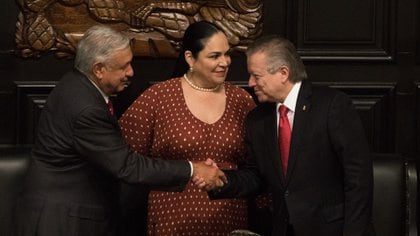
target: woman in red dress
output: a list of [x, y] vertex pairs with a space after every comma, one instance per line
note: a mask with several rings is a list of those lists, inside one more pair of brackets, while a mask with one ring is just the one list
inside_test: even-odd
[[[254, 108], [255, 104], [251, 96], [244, 90], [225, 81], [231, 61], [228, 40], [222, 30], [208, 22], [202, 21], [191, 24], [186, 30], [183, 40], [183, 48], [177, 68], [180, 73], [175, 75], [172, 79], [155, 84], [138, 97], [122, 116], [120, 122], [125, 138], [132, 148], [143, 154], [155, 157], [177, 160], [182, 159], [193, 161], [200, 161], [209, 158], [213, 159], [221, 169], [234, 169], [244, 156], [244, 121], [248, 112]], [[206, 192], [198, 190], [192, 183], [181, 193], [153, 191], [149, 193], [147, 225], [149, 235], [228, 235], [233, 229], [247, 229], [247, 204], [245, 199], [233, 199], [210, 201]]]

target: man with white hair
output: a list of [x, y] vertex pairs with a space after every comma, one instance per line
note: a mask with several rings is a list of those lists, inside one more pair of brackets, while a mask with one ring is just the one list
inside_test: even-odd
[[22, 195], [18, 201], [16, 212], [16, 229], [18, 235], [56, 236], [63, 235], [116, 235], [116, 218], [118, 214], [118, 180], [154, 189], [170, 191], [182, 191], [192, 177], [200, 177], [205, 183], [217, 186], [223, 185], [224, 174], [214, 165], [208, 166], [201, 162], [171, 161], [145, 157], [134, 152], [124, 143], [116, 117], [112, 113], [112, 107], [108, 106], [109, 96], [123, 90], [128, 80], [134, 73], [131, 64], [133, 55], [128, 37], [106, 26], [93, 26], [85, 34], [78, 45], [74, 69], [66, 73], [51, 93], [40, 116], [35, 144], [32, 153], [32, 160]]

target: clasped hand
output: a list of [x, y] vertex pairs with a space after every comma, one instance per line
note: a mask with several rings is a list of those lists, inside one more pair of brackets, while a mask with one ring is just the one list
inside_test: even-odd
[[199, 188], [203, 190], [208, 191], [218, 188], [223, 187], [227, 183], [227, 179], [223, 171], [219, 169], [214, 161], [210, 159], [205, 160], [207, 161], [199, 162], [193, 162], [193, 176], [192, 180], [194, 184]]

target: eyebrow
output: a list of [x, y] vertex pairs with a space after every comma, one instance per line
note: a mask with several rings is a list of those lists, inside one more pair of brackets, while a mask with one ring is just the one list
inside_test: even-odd
[[232, 52], [232, 49], [230, 49], [225, 52], [224, 53], [220, 51], [212, 51], [208, 53], [209, 55], [214, 54], [220, 55], [229, 54]]

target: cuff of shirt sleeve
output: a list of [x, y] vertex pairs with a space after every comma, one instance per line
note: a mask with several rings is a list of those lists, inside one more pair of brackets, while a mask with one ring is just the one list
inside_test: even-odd
[[190, 171], [191, 169], [190, 173], [190, 177], [194, 176], [193, 175], [193, 165], [191, 161], [188, 161], [190, 165]]

